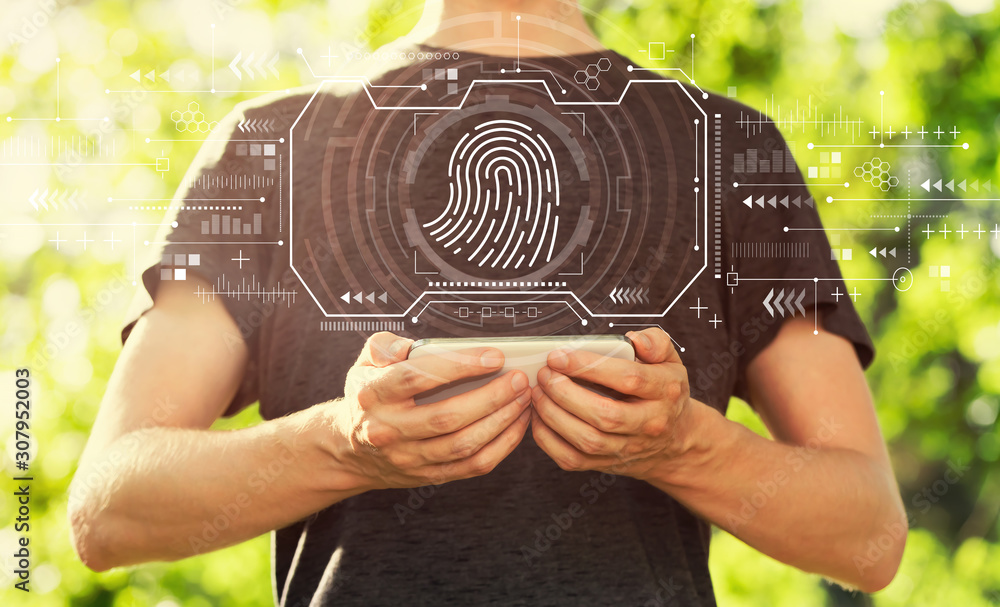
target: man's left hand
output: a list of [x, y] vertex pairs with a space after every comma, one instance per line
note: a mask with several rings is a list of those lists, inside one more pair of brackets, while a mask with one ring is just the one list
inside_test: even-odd
[[[659, 465], [674, 459], [685, 452], [689, 443], [685, 425], [695, 404], [690, 398], [687, 372], [669, 336], [658, 327], [627, 334], [635, 348], [637, 361], [627, 361], [578, 350], [559, 350], [548, 354], [547, 365], [538, 372], [538, 384], [533, 391], [532, 433], [536, 443], [565, 471], [598, 470], [641, 479], [648, 476]], [[610, 388], [625, 396], [619, 401], [597, 393], [575, 382], [571, 377]]]

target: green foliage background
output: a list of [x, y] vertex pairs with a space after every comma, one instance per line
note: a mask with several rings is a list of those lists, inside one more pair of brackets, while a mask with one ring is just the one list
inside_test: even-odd
[[[61, 115], [105, 115], [134, 142], [129, 162], [144, 163], [169, 156], [173, 170], [161, 175], [148, 168], [0, 171], [4, 221], [36, 223], [20, 231], [0, 226], [0, 369], [30, 365], [35, 375], [34, 431], [37, 439], [33, 509], [34, 605], [270, 605], [269, 538], [188, 560], [94, 574], [80, 565], [69, 544], [65, 493], [120, 346], [117, 332], [131, 293], [132, 261], [125, 256], [50, 247], [54, 231], [38, 223], [135, 221], [136, 214], [104, 199], [112, 194], [170, 198], [199, 143], [179, 141], [168, 114], [194, 100], [215, 121], [252, 93], [197, 94], [165, 91], [186, 87], [131, 81], [133, 70], [199, 69], [204, 89], [210, 67], [204, 23], [237, 24], [249, 33], [247, 46], [282, 54], [280, 83], [255, 81], [261, 88], [291, 87], [312, 81], [295, 49], [316, 60], [327, 48], [376, 47], [409, 30], [419, 14], [420, 1], [384, 0], [371, 5], [291, 0], [131, 1], [96, 0], [76, 3], [9, 2], [0, 12], [0, 116], [53, 116], [55, 72], [36, 66], [57, 53], [63, 57]], [[844, 233], [856, 256], [841, 266], [848, 278], [885, 277], [903, 262], [875, 260], [865, 252], [873, 246], [895, 248], [912, 256], [913, 288], [901, 294], [885, 283], [847, 280], [865, 294], [856, 301], [880, 351], [869, 377], [912, 527], [900, 574], [888, 589], [872, 597], [852, 594], [758, 554], [723, 532], [716, 533], [710, 559], [719, 600], [722, 605], [781, 605], [980, 606], [1000, 604], [1000, 466], [1000, 286], [997, 279], [995, 238], [925, 236], [918, 230], [996, 225], [996, 202], [968, 200], [989, 195], [944, 191], [945, 201], [904, 203], [905, 184], [879, 202], [821, 204], [825, 224], [860, 227], [886, 223], [872, 214], [942, 215], [913, 222], [911, 242], [906, 232]], [[896, 126], [958, 128], [970, 150], [900, 148], [882, 152], [918, 199], [922, 179], [993, 180], [1000, 191], [1000, 8], [963, 16], [948, 2], [701, 1], [695, 2], [587, 0], [591, 23], [606, 44], [644, 64], [688, 66], [693, 32], [698, 85], [725, 94], [734, 86], [738, 100], [758, 108], [767, 100], [784, 111], [811, 98], [829, 118], [838, 108], [864, 121], [866, 131], [880, 124], [880, 90], [885, 92], [884, 122]], [[90, 194], [87, 208], [33, 211], [26, 196], [37, 188], [76, 188]], [[21, 133], [66, 134], [78, 126], [50, 123], [5, 123], [0, 118], [0, 140]], [[817, 163], [817, 153], [804, 146], [816, 136], [813, 128], [783, 128], [803, 166]], [[648, 61], [639, 51], [650, 40], [678, 50], [668, 63]], [[763, 433], [763, 427], [746, 405], [734, 402], [730, 416]], [[163, 212], [146, 211], [138, 239], [150, 238]], [[845, 151], [845, 172], [871, 158], [870, 149]], [[260, 420], [252, 409], [216, 426], [234, 429]], [[942, 483], [950, 461], [968, 467], [956, 484]], [[950, 289], [943, 292], [930, 267], [950, 266]], [[29, 37], [21, 19], [41, 16], [46, 23]], [[0, 520], [8, 531], [13, 509], [5, 496]], [[0, 602], [25, 599], [5, 584]], [[817, 201], [844, 191], [816, 186]], [[11, 492], [9, 446], [2, 492]], [[226, 75], [228, 56], [216, 61], [217, 74]], [[104, 88], [131, 91], [108, 95]]]

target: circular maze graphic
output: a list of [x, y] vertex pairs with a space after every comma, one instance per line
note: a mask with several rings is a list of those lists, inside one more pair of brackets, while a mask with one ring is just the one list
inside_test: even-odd
[[404, 219], [400, 228], [410, 246], [447, 281], [462, 282], [495, 280], [550, 281], [570, 257], [577, 257], [590, 238], [604, 196], [592, 186], [596, 165], [590, 160], [580, 131], [541, 106], [515, 103], [506, 95], [492, 95], [467, 107], [451, 111], [428, 122], [422, 136], [410, 139], [391, 156], [388, 171], [401, 177], [386, 193], [398, 206]]
[[455, 255], [462, 255], [480, 267], [521, 269], [535, 267], [538, 262], [551, 262], [559, 228], [560, 197], [558, 172], [555, 155], [545, 138], [522, 121], [500, 119], [481, 123], [464, 135], [452, 152], [448, 167], [449, 199], [443, 212], [431, 221], [422, 225], [428, 236]]

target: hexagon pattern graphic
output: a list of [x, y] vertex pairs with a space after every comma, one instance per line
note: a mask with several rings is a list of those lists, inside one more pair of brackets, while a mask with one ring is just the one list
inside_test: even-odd
[[577, 71], [575, 75], [575, 79], [577, 83], [582, 84], [592, 91], [597, 90], [600, 84], [598, 78], [600, 73], [608, 71], [612, 65], [610, 59], [605, 57], [600, 59], [597, 63], [589, 64], [585, 69]]
[[891, 167], [889, 163], [876, 157], [870, 161], [865, 163], [860, 167], [855, 168], [854, 172], [857, 177], [861, 177], [864, 181], [870, 184], [884, 192], [888, 192], [890, 188], [898, 186], [899, 182], [898, 177], [889, 174]]
[[175, 110], [171, 114], [171, 120], [173, 121], [178, 132], [200, 133], [206, 134], [212, 131], [217, 125], [217, 121], [207, 121], [197, 102], [190, 102], [186, 111]]

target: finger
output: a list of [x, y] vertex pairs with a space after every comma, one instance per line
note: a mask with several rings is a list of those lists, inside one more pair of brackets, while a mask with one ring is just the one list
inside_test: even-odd
[[437, 483], [481, 476], [489, 473], [502, 461], [513, 452], [522, 440], [530, 420], [531, 408], [526, 408], [513, 423], [475, 454], [465, 459], [442, 464], [437, 464], [426, 467], [424, 473], [428, 479], [437, 479]]
[[357, 364], [366, 366], [383, 367], [405, 360], [413, 341], [409, 339], [400, 337], [388, 332], [380, 332], [372, 335], [366, 342], [357, 360]]
[[496, 371], [502, 367], [504, 359], [502, 352], [495, 348], [472, 348], [458, 351], [429, 355], [397, 363], [387, 368], [385, 373], [373, 382], [373, 387], [385, 401], [405, 400], [421, 393], [463, 378], [473, 377]]
[[606, 433], [585, 422], [556, 404], [541, 388], [536, 386], [533, 393], [534, 410], [547, 427], [551, 429], [583, 454], [599, 456], [604, 455], [619, 454], [624, 451], [628, 439], [621, 435]]
[[536, 443], [563, 471], [580, 471], [596, 469], [600, 467], [604, 459], [586, 455], [581, 452], [563, 438], [543, 421], [537, 411], [533, 411], [531, 429], [533, 438]]
[[442, 463], [469, 458], [477, 453], [517, 420], [531, 402], [531, 392], [525, 389], [515, 400], [455, 433], [409, 443], [409, 447], [422, 459], [424, 464]]
[[681, 363], [681, 359], [668, 334], [658, 327], [651, 327], [639, 332], [627, 332], [627, 336], [633, 344], [638, 359], [646, 363], [654, 364], [666, 362]]
[[561, 349], [551, 352], [547, 357], [547, 367], [566, 375], [611, 388], [623, 394], [635, 396], [646, 399], [663, 398], [669, 375], [662, 366], [608, 357], [582, 350]]
[[647, 411], [649, 405], [645, 402], [629, 403], [615, 400], [596, 393], [575, 383], [567, 376], [552, 370], [544, 366], [538, 373], [538, 385], [556, 404], [587, 423], [604, 432], [620, 434], [637, 434], [651, 412]]
[[405, 438], [413, 440], [424, 439], [455, 433], [496, 412], [523, 394], [528, 394], [528, 378], [522, 371], [514, 370], [494, 379], [485, 385], [465, 393], [430, 404], [413, 407], [401, 412], [398, 425]]

